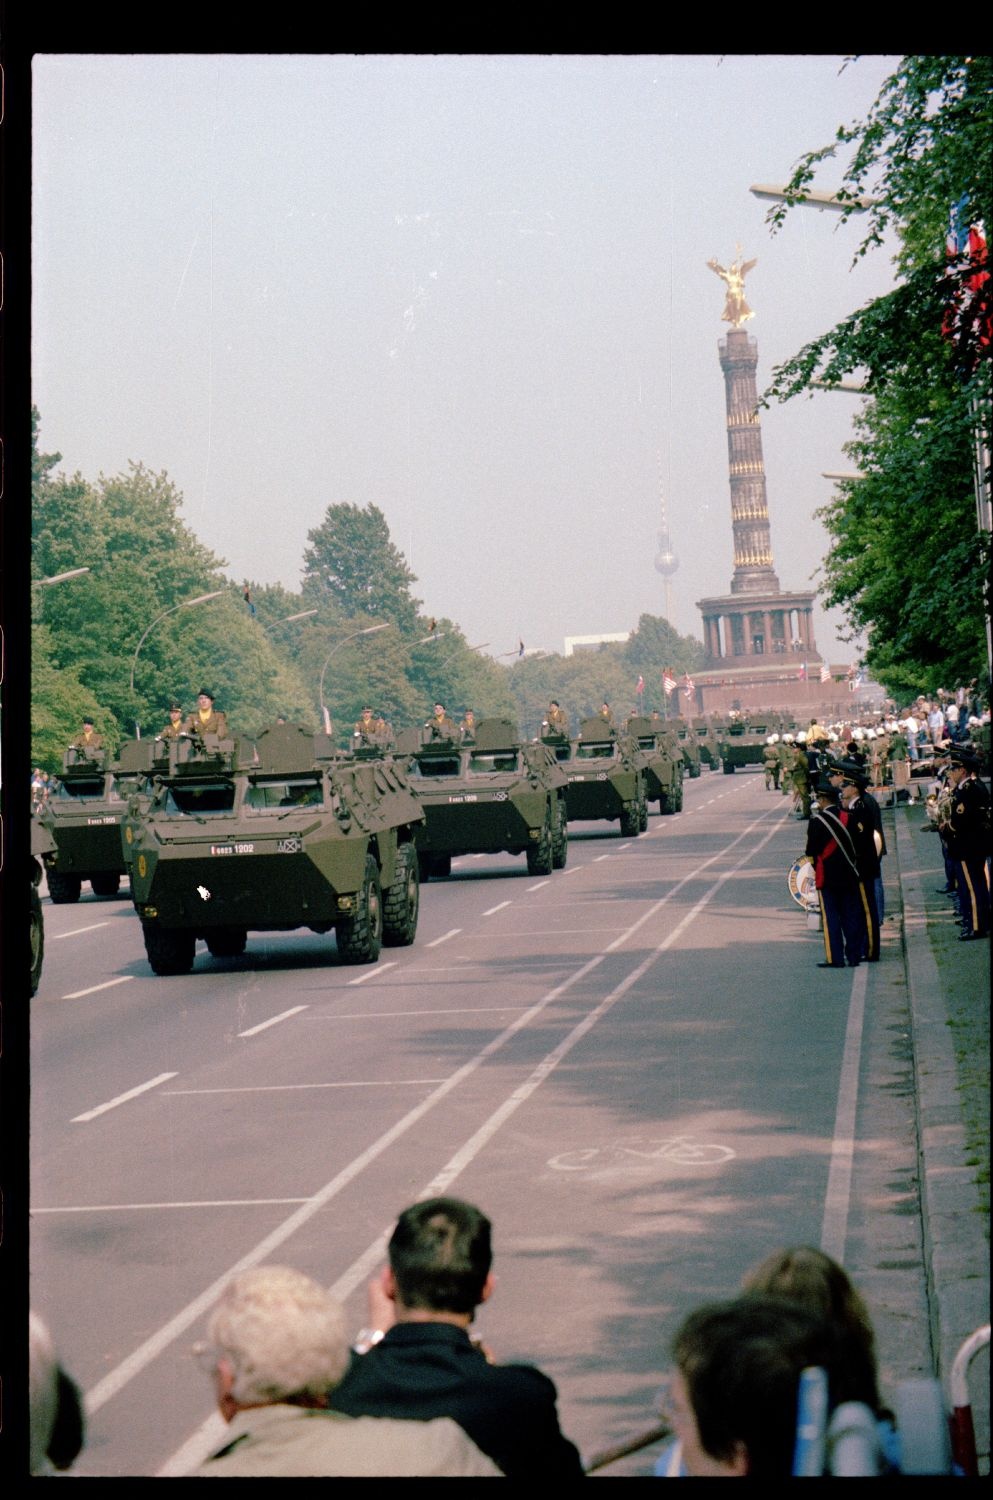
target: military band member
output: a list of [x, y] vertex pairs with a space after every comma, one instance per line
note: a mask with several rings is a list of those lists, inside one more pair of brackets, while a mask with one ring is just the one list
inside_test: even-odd
[[860, 777], [850, 769], [843, 772], [840, 800], [843, 811], [847, 814], [846, 827], [853, 841], [868, 929], [868, 937], [863, 957], [870, 962], [878, 961], [880, 954], [880, 933], [878, 909], [875, 892], [876, 883], [880, 876], [880, 856], [876, 846], [875, 831], [869, 809], [862, 797]]
[[810, 819], [805, 853], [813, 860], [817, 893], [821, 909], [826, 959], [817, 966], [839, 968], [858, 965], [869, 948], [871, 937], [866, 897], [859, 877], [856, 848], [847, 827], [848, 815], [841, 809], [837, 790], [826, 777], [820, 777], [815, 785], [816, 805]]
[[213, 694], [205, 688], [199, 691], [197, 710], [188, 716], [184, 728], [186, 733], [200, 735], [209, 733], [221, 738], [227, 738], [226, 718], [223, 712], [215, 710], [213, 706], [214, 700]]
[[81, 722], [81, 729], [70, 742], [70, 747], [81, 749], [87, 752], [101, 750], [104, 744], [102, 736], [95, 732], [93, 718], [84, 715]]

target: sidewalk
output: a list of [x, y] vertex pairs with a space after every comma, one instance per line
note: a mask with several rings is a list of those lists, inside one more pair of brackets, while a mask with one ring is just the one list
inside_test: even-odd
[[[907, 984], [912, 1022], [924, 1250], [933, 1354], [947, 1402], [952, 1361], [965, 1338], [990, 1319], [989, 1280], [990, 942], [959, 943], [951, 901], [937, 890], [946, 883], [939, 839], [930, 829], [922, 804], [900, 803], [886, 819], [890, 855], [888, 877], [898, 868]], [[981, 1475], [990, 1473], [989, 1348], [977, 1355], [970, 1369], [969, 1386]], [[887, 879], [888, 894], [896, 895], [892, 878]]]

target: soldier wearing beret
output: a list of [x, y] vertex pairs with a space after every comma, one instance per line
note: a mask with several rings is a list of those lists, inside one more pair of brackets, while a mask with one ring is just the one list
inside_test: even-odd
[[82, 749], [88, 753], [92, 751], [101, 750], [103, 746], [103, 737], [95, 732], [93, 719], [88, 716], [84, 716], [81, 722], [81, 729], [70, 742], [70, 747]]
[[226, 718], [223, 712], [215, 710], [213, 694], [207, 688], [200, 688], [197, 710], [188, 716], [184, 728], [186, 733], [199, 735], [210, 734], [215, 735], [219, 738], [227, 738]]

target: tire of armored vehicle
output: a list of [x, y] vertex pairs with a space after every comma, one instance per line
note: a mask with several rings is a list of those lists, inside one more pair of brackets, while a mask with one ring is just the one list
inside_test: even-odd
[[762, 767], [770, 726], [766, 719], [748, 719], [740, 718], [729, 721], [720, 742], [720, 750], [723, 774], [732, 775], [736, 769], [753, 765]]
[[46, 855], [55, 855], [55, 843], [48, 829], [35, 812], [31, 819], [29, 929], [29, 993], [32, 998], [39, 988], [44, 956], [44, 919], [39, 888], [43, 873], [42, 859]]
[[400, 764], [376, 752], [336, 752], [330, 738], [292, 723], [265, 728], [254, 740], [221, 740], [211, 735], [183, 737], [169, 744], [167, 769], [154, 773], [148, 793], [133, 796], [125, 824], [134, 901], [152, 970], [161, 975], [189, 973], [199, 938], [214, 958], [234, 958], [244, 953], [249, 931], [290, 931], [304, 927], [322, 935], [334, 929], [339, 959], [347, 964], [375, 962], [382, 946], [404, 946], [414, 942], [419, 910], [419, 878], [412, 836], [424, 817]]
[[119, 776], [117, 765], [108, 765], [104, 750], [87, 752], [71, 746], [65, 753], [62, 772], [37, 816], [51, 835], [52, 850], [43, 856], [49, 894], [54, 905], [79, 901], [83, 881], [88, 880], [96, 896], [109, 897], [117, 895], [126, 867], [122, 856], [121, 827], [125, 815], [129, 784]]
[[619, 735], [598, 715], [582, 720], [577, 739], [569, 740], [563, 736], [545, 735], [542, 742], [552, 749], [567, 782], [565, 796], [568, 821], [610, 820], [619, 822], [620, 835], [632, 838], [647, 827], [647, 802], [639, 748], [636, 741], [627, 733]]
[[566, 780], [551, 750], [540, 742], [523, 742], [512, 721], [493, 716], [478, 721], [472, 741], [433, 738], [428, 730], [410, 729], [401, 734], [396, 742], [426, 819], [414, 836], [422, 880], [450, 875], [452, 858], [462, 854], [487, 853], [525, 854], [529, 875], [546, 875], [567, 864]]
[[631, 716], [626, 723], [625, 730], [637, 743], [644, 785], [646, 803], [658, 802], [660, 814], [669, 815], [682, 811], [684, 762], [681, 751], [658, 724], [643, 716]]

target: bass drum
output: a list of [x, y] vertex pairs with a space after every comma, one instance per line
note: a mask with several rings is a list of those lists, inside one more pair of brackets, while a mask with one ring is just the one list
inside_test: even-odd
[[808, 857], [802, 855], [790, 867], [787, 878], [789, 893], [795, 903], [807, 912], [819, 910], [819, 904], [816, 890], [814, 866]]

